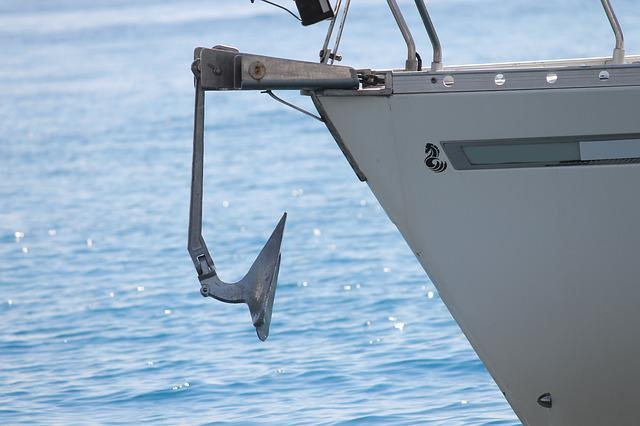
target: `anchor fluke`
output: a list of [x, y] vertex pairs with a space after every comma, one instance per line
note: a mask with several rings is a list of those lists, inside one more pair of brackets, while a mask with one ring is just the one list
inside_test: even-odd
[[260, 340], [264, 341], [268, 337], [276, 288], [281, 256], [281, 244], [287, 215], [285, 212], [262, 250], [245, 276], [239, 281], [235, 283], [226, 283], [219, 279], [213, 266], [209, 267], [205, 255], [203, 272], [199, 277], [201, 285], [201, 294], [206, 297], [211, 297], [227, 303], [244, 303], [248, 305], [252, 320]]
[[264, 341], [268, 337], [279, 270], [281, 257], [280, 249], [287, 215], [288, 214], [284, 213], [269, 239], [263, 248], [249, 271], [243, 280], [248, 279], [247, 284], [249, 292], [247, 298], [247, 302], [256, 331], [260, 340]]
[[237, 283], [226, 283], [219, 278], [211, 255], [202, 236], [202, 213], [204, 150], [204, 91], [200, 83], [200, 76], [196, 74], [196, 89], [191, 192], [188, 244], [188, 250], [196, 269], [201, 286], [200, 293], [205, 297], [211, 297], [227, 303], [244, 303], [248, 305], [252, 320], [260, 340], [264, 341], [268, 338], [281, 256], [281, 246], [287, 214], [284, 213], [262, 250], [245, 276]]

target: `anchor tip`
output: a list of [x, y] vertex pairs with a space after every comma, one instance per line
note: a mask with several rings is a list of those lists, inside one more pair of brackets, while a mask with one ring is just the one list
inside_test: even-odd
[[282, 216], [276, 227], [276, 228], [282, 225], [283, 227], [288, 215], [286, 211], [285, 211]]
[[258, 337], [260, 341], [266, 341], [269, 335], [269, 328], [263, 325], [259, 326], [256, 326], [256, 332]]

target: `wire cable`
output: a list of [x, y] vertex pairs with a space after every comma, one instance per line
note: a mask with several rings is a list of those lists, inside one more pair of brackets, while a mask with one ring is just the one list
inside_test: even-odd
[[315, 119], [321, 122], [324, 122], [324, 119], [319, 116], [316, 115], [307, 111], [302, 108], [295, 105], [284, 100], [276, 95], [270, 90], [265, 90], [260, 93], [267, 94], [272, 98], [277, 101], [302, 113]]
[[[259, 0], [261, 1], [281, 9], [287, 12], [291, 15], [296, 19], [301, 22], [302, 20], [301, 18], [289, 9], [281, 5], [271, 1], [267, 0]], [[252, 5], [255, 1], [256, 0], [251, 0]]]

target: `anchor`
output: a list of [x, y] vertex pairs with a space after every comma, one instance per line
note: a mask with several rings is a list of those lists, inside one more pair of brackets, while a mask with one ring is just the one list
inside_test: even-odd
[[268, 337], [281, 257], [281, 245], [287, 214], [284, 213], [264, 247], [245, 276], [237, 283], [226, 283], [219, 278], [211, 255], [202, 236], [202, 214], [204, 151], [204, 101], [205, 93], [201, 85], [199, 76], [196, 72], [195, 85], [195, 111], [191, 192], [188, 243], [188, 250], [196, 269], [201, 286], [200, 293], [205, 297], [212, 297], [225, 303], [247, 303], [259, 339], [265, 341]]
[[201, 286], [200, 293], [205, 297], [212, 297], [225, 303], [247, 303], [259, 339], [263, 341], [268, 337], [281, 257], [281, 245], [287, 214], [284, 213], [273, 232], [246, 275], [237, 283], [226, 283], [219, 278], [211, 255], [202, 236], [202, 208], [203, 190], [205, 91], [232, 90], [265, 90], [280, 89], [357, 88], [359, 83], [357, 72], [351, 68], [305, 62], [241, 53], [235, 48], [220, 45], [210, 48], [195, 48], [192, 70], [195, 77], [195, 105], [192, 173], [188, 243], [188, 250], [194, 264]]

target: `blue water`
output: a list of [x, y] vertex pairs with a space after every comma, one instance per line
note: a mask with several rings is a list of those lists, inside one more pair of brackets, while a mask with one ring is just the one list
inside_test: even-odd
[[[238, 280], [248, 268], [283, 211], [289, 212], [270, 340], [258, 342], [245, 306], [223, 304], [200, 296], [196, 276], [185, 248], [190, 176], [193, 88], [190, 66], [193, 47], [225, 43], [245, 51], [315, 60], [326, 25], [304, 29], [281, 11], [243, 1], [135, 1], [25, 0], [0, 3], [0, 424], [348, 424], [513, 425], [519, 422], [441, 301], [436, 290], [365, 184], [359, 183], [325, 128], [320, 124], [257, 93], [219, 93], [208, 96], [204, 233], [224, 280]], [[598, 1], [577, 0], [548, 2], [468, 0], [429, 1], [445, 50], [445, 62], [456, 63], [608, 55], [613, 40]], [[354, 1], [343, 43], [345, 63], [361, 67], [400, 67], [404, 60], [402, 40], [383, 1]], [[630, 51], [640, 51], [638, 1], [615, 0]], [[429, 57], [426, 37], [409, 2], [402, 2], [424, 58]], [[309, 108], [309, 100], [292, 93], [285, 97]]]

